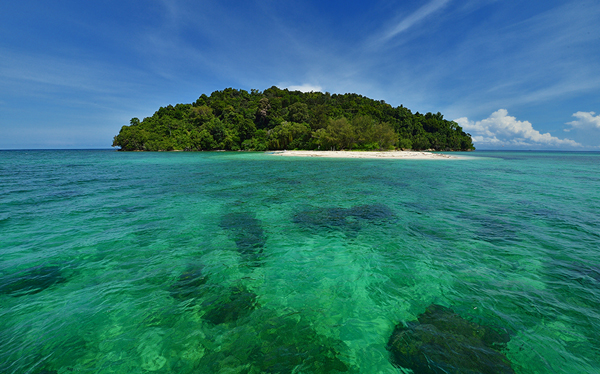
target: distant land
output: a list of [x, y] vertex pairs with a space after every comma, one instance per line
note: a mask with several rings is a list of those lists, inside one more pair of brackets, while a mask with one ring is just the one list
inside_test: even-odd
[[203, 94], [193, 104], [179, 104], [159, 108], [153, 115], [142, 120], [132, 118], [129, 126], [123, 126], [111, 145], [123, 151], [166, 151], [237, 150], [261, 151], [270, 150], [401, 150], [467, 151], [474, 150], [471, 135], [464, 132], [456, 122], [444, 119], [441, 113], [414, 113], [401, 105], [395, 108], [381, 100], [374, 100], [354, 93], [338, 94], [292, 91], [274, 86], [261, 92], [253, 89], [249, 92], [231, 88], [213, 92], [210, 96]]

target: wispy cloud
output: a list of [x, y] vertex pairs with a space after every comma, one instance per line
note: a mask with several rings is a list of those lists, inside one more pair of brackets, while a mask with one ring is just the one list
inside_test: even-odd
[[571, 139], [562, 139], [553, 136], [549, 133], [542, 133], [534, 129], [532, 124], [527, 121], [519, 121], [514, 117], [508, 115], [507, 109], [499, 109], [493, 113], [486, 119], [479, 121], [470, 121], [465, 117], [459, 118], [455, 120], [465, 131], [472, 133], [475, 146], [513, 146], [517, 147], [530, 146], [573, 147], [582, 147], [582, 145]]
[[0, 62], [0, 78], [17, 82], [21, 84], [26, 83], [32, 83], [38, 85], [59, 87], [63, 87], [71, 89], [80, 89], [99, 90], [97, 78], [99, 78], [97, 72], [96, 67], [80, 62], [75, 62], [64, 59], [46, 55], [22, 54], [18, 54], [8, 50], [4, 49], [0, 51], [3, 57], [2, 62]]
[[397, 19], [392, 25], [388, 27], [371, 41], [371, 46], [375, 47], [383, 45], [391, 39], [415, 26], [432, 14], [440, 10], [450, 2], [450, 0], [434, 0], [426, 4], [407, 16]]
[[76, 59], [44, 53], [20, 53], [0, 48], [0, 55], [4, 56], [0, 61], [0, 81], [3, 86], [4, 93], [13, 96], [22, 96], [20, 95], [43, 97], [65, 103], [65, 95], [74, 101], [81, 100], [82, 95], [103, 99], [128, 94], [133, 94], [147, 87], [143, 82], [149, 77], [145, 73], [127, 66], [116, 66], [105, 61], [96, 61], [82, 58]]
[[[600, 67], [597, 44], [600, 26], [597, 20], [600, 15], [600, 6], [591, 2], [566, 3], [558, 6], [545, 6], [545, 11], [528, 16], [515, 15], [510, 17], [499, 14], [508, 10], [498, 2], [492, 9], [500, 11], [497, 17], [487, 14], [476, 22], [455, 11], [454, 7], [447, 7], [450, 14], [445, 16], [460, 25], [471, 22], [460, 34], [452, 34], [452, 28], [446, 31], [457, 38], [448, 39], [447, 48], [437, 45], [435, 51], [439, 48], [445, 51], [443, 59], [427, 72], [432, 83], [428, 91], [436, 100], [447, 100], [452, 104], [447, 106], [447, 110], [474, 116], [484, 115], [500, 107], [522, 108], [538, 105], [580, 97], [584, 100], [595, 95], [600, 89], [600, 79], [597, 72]], [[551, 104], [549, 110], [562, 108], [565, 104]], [[428, 55], [426, 61], [434, 59], [439, 60], [438, 56]]]

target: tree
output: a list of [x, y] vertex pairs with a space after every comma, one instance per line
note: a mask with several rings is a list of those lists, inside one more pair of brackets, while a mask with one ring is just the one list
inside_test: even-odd
[[339, 119], [331, 120], [326, 129], [321, 132], [319, 137], [316, 138], [320, 140], [318, 144], [326, 149], [351, 149], [356, 140], [356, 135], [353, 128], [346, 118], [343, 117]]
[[203, 129], [202, 131], [196, 132], [192, 135], [192, 143], [196, 149], [201, 150], [212, 150], [217, 147], [217, 143], [207, 129]]
[[288, 107], [288, 119], [290, 122], [303, 123], [307, 123], [310, 118], [309, 110], [308, 109], [308, 105], [304, 103], [296, 102]]
[[290, 122], [285, 122], [282, 124], [277, 126], [268, 132], [268, 145], [270, 149], [302, 149], [307, 148], [311, 137], [311, 130], [306, 124], [302, 124]]

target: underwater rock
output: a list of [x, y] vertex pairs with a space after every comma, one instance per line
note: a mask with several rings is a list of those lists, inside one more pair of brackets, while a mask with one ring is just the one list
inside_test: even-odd
[[197, 266], [187, 270], [179, 276], [178, 280], [170, 287], [170, 293], [172, 297], [183, 300], [193, 298], [202, 297], [206, 292], [206, 287], [202, 287], [206, 284], [208, 277], [204, 275], [202, 266]]
[[66, 281], [61, 272], [61, 268], [57, 266], [47, 266], [41, 265], [23, 270], [13, 276], [0, 278], [0, 294], [6, 294], [17, 297], [29, 294], [36, 294], [56, 284], [62, 283]]
[[505, 218], [506, 212], [500, 211], [494, 211], [487, 215], [469, 215], [461, 214], [457, 218], [472, 222], [474, 230], [473, 234], [476, 239], [488, 242], [494, 244], [506, 244], [518, 241], [518, 229], [514, 223]]
[[355, 222], [349, 222], [347, 219], [346, 208], [316, 208], [302, 211], [295, 214], [293, 218], [294, 223], [307, 227], [319, 228], [322, 227], [341, 227], [355, 224]]
[[431, 304], [424, 313], [418, 316], [418, 321], [409, 322], [406, 326], [398, 324], [395, 328], [388, 342], [387, 348], [390, 352], [393, 366], [411, 369], [417, 374], [514, 374], [510, 362], [498, 349], [504, 348], [509, 339], [508, 333], [504, 332], [500, 333], [490, 328], [465, 320], [450, 309], [436, 304]]
[[240, 318], [246, 316], [256, 308], [256, 301], [257, 295], [250, 291], [241, 285], [227, 287], [217, 284], [207, 284], [209, 278], [204, 274], [202, 266], [198, 266], [187, 271], [181, 274], [177, 281], [170, 287], [170, 292], [172, 297], [180, 300], [201, 299], [201, 310], [205, 313], [202, 318], [216, 325], [233, 322]]
[[376, 223], [394, 219], [395, 215], [390, 208], [382, 204], [368, 204], [366, 205], [361, 205], [350, 208], [341, 208], [337, 207], [329, 208], [314, 208], [301, 211], [295, 214], [293, 218], [293, 222], [300, 225], [311, 228], [324, 228], [333, 227], [340, 228], [351, 231], [356, 231], [360, 229], [361, 222]]
[[266, 237], [262, 228], [261, 221], [255, 218], [251, 213], [244, 212], [228, 213], [223, 217], [220, 223], [221, 228], [228, 231], [229, 234], [235, 242], [239, 252], [243, 255], [255, 256], [262, 253], [266, 240]]
[[340, 352], [346, 347], [343, 342], [318, 334], [312, 327], [298, 315], [290, 316], [277, 316], [274, 311], [262, 309], [255, 312], [248, 318], [238, 322], [237, 326], [226, 333], [220, 341], [219, 350], [207, 352], [200, 362], [200, 366], [212, 369], [212, 372], [224, 372], [263, 373], [338, 373], [349, 372], [351, 368], [340, 359]]
[[336, 345], [341, 345], [340, 343], [320, 335], [307, 323], [303, 320], [297, 321], [291, 318], [277, 317], [275, 318], [267, 319], [258, 334], [261, 344], [260, 349], [254, 352], [253, 361], [263, 372], [274, 373], [311, 372], [320, 373], [345, 372], [349, 370], [348, 366], [338, 357], [339, 353], [336, 349]]
[[355, 217], [359, 219], [371, 221], [377, 221], [395, 218], [395, 215], [391, 209], [385, 205], [381, 204], [367, 204], [353, 207], [349, 209], [349, 215]]
[[206, 312], [203, 316], [204, 319], [216, 325], [220, 324], [233, 322], [251, 313], [256, 307], [256, 301], [257, 295], [252, 292], [247, 290], [244, 286], [236, 286], [228, 288], [216, 286], [211, 291], [215, 292], [202, 303], [202, 309]]

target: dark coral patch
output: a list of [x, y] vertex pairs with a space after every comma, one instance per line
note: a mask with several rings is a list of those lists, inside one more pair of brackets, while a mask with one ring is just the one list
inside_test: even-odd
[[204, 295], [206, 291], [205, 285], [208, 279], [208, 278], [204, 273], [202, 266], [196, 266], [190, 268], [180, 275], [175, 283], [170, 286], [170, 293], [172, 297], [182, 300], [200, 297]]
[[215, 372], [274, 373], [286, 374], [291, 373], [342, 373], [351, 371], [351, 367], [343, 361], [340, 352], [346, 347], [343, 342], [321, 335], [314, 330], [311, 325], [297, 315], [277, 316], [273, 311], [265, 309], [255, 311], [246, 319], [238, 321], [237, 325], [225, 335], [218, 350], [207, 353], [202, 359], [201, 366]]
[[395, 215], [391, 209], [385, 205], [381, 204], [369, 204], [367, 205], [362, 205], [353, 207], [349, 209], [349, 215], [350, 215], [362, 220], [377, 221], [393, 219]]
[[280, 317], [268, 320], [260, 329], [259, 338], [262, 343], [260, 349], [256, 351], [253, 358], [256, 364], [263, 372], [272, 373], [290, 373], [300, 368], [305, 372], [329, 373], [334, 372], [348, 372], [348, 366], [340, 360], [335, 341], [324, 337], [316, 333], [311, 327], [303, 321], [297, 321], [292, 319]]
[[439, 305], [431, 304], [424, 313], [418, 316], [418, 321], [409, 322], [406, 326], [402, 324], [396, 326], [388, 342], [388, 349], [391, 355], [391, 361], [395, 366], [411, 369], [417, 374], [514, 374], [510, 361], [498, 350], [504, 347], [509, 340], [508, 332], [499, 331], [465, 320], [450, 309]]
[[245, 212], [237, 212], [227, 214], [221, 219], [220, 226], [222, 229], [227, 230], [230, 236], [236, 244], [238, 251], [243, 255], [255, 256], [262, 253], [266, 240], [266, 236], [262, 227], [261, 221], [255, 218], [253, 214]]
[[202, 303], [202, 308], [205, 312], [203, 318], [208, 321], [216, 325], [220, 324], [233, 322], [251, 313], [257, 307], [257, 295], [247, 289], [243, 286], [236, 286], [228, 288], [216, 286], [212, 288], [213, 293]]
[[356, 231], [360, 229], [362, 223], [375, 224], [395, 219], [395, 215], [390, 208], [382, 204], [369, 204], [365, 205], [361, 205], [350, 208], [331, 207], [325, 208], [310, 208], [296, 213], [293, 218], [293, 222], [305, 227], [315, 229], [328, 229], [335, 228], [350, 231]]
[[45, 266], [41, 265], [23, 270], [13, 276], [0, 278], [0, 294], [7, 294], [13, 296], [21, 296], [29, 294], [36, 294], [56, 284], [62, 283], [66, 281], [66, 279], [62, 274], [61, 268], [57, 266]]

